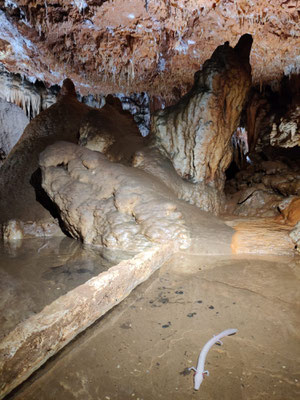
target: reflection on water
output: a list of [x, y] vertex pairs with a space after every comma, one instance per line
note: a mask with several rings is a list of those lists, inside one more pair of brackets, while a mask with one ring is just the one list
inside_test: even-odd
[[45, 238], [19, 240], [8, 243], [0, 243], [0, 339], [15, 327], [19, 322], [23, 321], [31, 315], [39, 312], [46, 306], [62, 295], [116, 264], [123, 259], [131, 258], [134, 254], [117, 251], [109, 251], [98, 247], [88, 246], [67, 237]]

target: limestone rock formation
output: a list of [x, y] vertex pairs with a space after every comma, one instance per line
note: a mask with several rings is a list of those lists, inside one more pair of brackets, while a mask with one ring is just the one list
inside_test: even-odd
[[0, 125], [1, 129], [0, 134], [0, 152], [2, 153], [2, 157], [0, 157], [0, 166], [9, 153], [22, 135], [25, 128], [29, 122], [29, 120], [26, 116], [24, 112], [17, 106], [13, 104], [9, 103], [4, 100], [0, 98]]
[[181, 178], [177, 173], [173, 165], [169, 159], [161, 155], [157, 150], [147, 148], [143, 148], [135, 153], [132, 163], [133, 166], [142, 170], [160, 179], [167, 187], [173, 191], [177, 198], [185, 201], [196, 206], [200, 209], [205, 211], [209, 211], [215, 214], [218, 214], [220, 210], [220, 200], [223, 199], [223, 194], [219, 193], [212, 187], [202, 182], [196, 184]]
[[[155, 113], [152, 118], [152, 137], [153, 145], [165, 156], [170, 159], [176, 171], [182, 178], [194, 183], [205, 183], [219, 191], [223, 190], [224, 178], [224, 172], [232, 159], [232, 152], [230, 140], [233, 133], [237, 127], [244, 102], [251, 85], [251, 70], [249, 62], [249, 56], [252, 43], [251, 35], [244, 35], [233, 50], [227, 43], [217, 48], [210, 59], [205, 62], [202, 70], [195, 73], [195, 80], [193, 88], [175, 105]], [[219, 211], [220, 205], [212, 203], [210, 210]]]
[[294, 228], [290, 233], [289, 235], [292, 240], [295, 244], [296, 251], [297, 250], [300, 254], [300, 222], [298, 222]]
[[226, 41], [236, 43], [237, 38], [248, 31], [255, 38], [252, 58], [253, 74], [256, 83], [278, 80], [284, 74], [299, 73], [299, 5], [297, 1], [261, 0], [230, 1], [226, 0], [118, 0], [111, 1], [79, 0], [74, 1], [64, 0], [47, 1], [41, 0], [20, 0], [8, 1], [0, 0], [0, 35], [1, 59], [10, 72], [17, 72], [46, 82], [50, 85], [59, 84], [64, 79], [66, 71], [82, 95], [103, 93], [136, 92], [146, 91], [151, 95], [161, 96], [172, 101], [179, 97], [175, 92], [185, 93], [192, 85], [193, 75], [210, 55], [215, 48]]
[[300, 220], [300, 197], [298, 196], [289, 196], [284, 200], [280, 203], [278, 207], [280, 212], [280, 216], [276, 219], [279, 221], [291, 226], [295, 226]]
[[[26, 128], [18, 143], [8, 157], [0, 170], [0, 223], [13, 219], [20, 219], [24, 221], [35, 221], [50, 216], [49, 211], [45, 207], [49, 208], [53, 207], [46, 195], [40, 189], [40, 175], [38, 169], [38, 161], [39, 153], [44, 150], [46, 146], [58, 140], [68, 140], [72, 142], [77, 142], [78, 138], [78, 131], [82, 120], [90, 108], [84, 105], [77, 100], [73, 83], [67, 79], [64, 83], [61, 94], [56, 104], [39, 114]], [[43, 202], [44, 208], [39, 202]]]
[[249, 96], [246, 109], [246, 119], [249, 153], [254, 152], [259, 136], [261, 136], [267, 125], [267, 132], [269, 129], [269, 124], [270, 118], [268, 118], [268, 114], [270, 111], [271, 106], [266, 97], [261, 94], [258, 90], [252, 89]]
[[280, 213], [287, 215], [288, 211], [282, 212], [293, 199], [300, 195], [300, 166], [292, 158], [288, 159], [285, 156], [278, 157], [277, 161], [257, 161], [237, 173], [234, 178], [229, 181], [226, 186], [227, 200], [226, 210], [229, 214], [245, 216], [263, 216], [265, 217], [278, 216], [281, 221], [288, 223], [288, 217], [280, 217]]
[[295, 245], [290, 235], [292, 228], [289, 226], [274, 221], [274, 218], [261, 218], [261, 215], [258, 219], [254, 217], [245, 219], [246, 218], [230, 221], [230, 226], [234, 226], [235, 232], [233, 237], [231, 246], [234, 254], [253, 254], [257, 255], [270, 254], [282, 256], [285, 255], [293, 258]]
[[300, 105], [296, 105], [294, 109], [290, 109], [286, 115], [282, 117], [279, 124], [274, 123], [272, 128], [272, 132], [270, 134], [270, 144], [273, 146], [288, 148], [298, 146], [300, 146]]
[[244, 111], [242, 115], [242, 120], [247, 132], [250, 157], [256, 152], [264, 152], [266, 148], [271, 146], [275, 148], [291, 148], [299, 146], [299, 141], [300, 133], [299, 129], [300, 125], [300, 75], [293, 74], [288, 80], [285, 76], [273, 85], [268, 85], [261, 87], [253, 87], [251, 91]]
[[238, 192], [229, 199], [228, 200], [226, 206], [226, 211], [228, 214], [242, 216], [253, 217], [257, 216], [262, 217], [272, 217], [278, 215], [278, 204], [282, 201], [283, 197], [263, 187], [255, 187], [242, 190]]
[[53, 201], [60, 208], [60, 215], [68, 231], [73, 237], [82, 239], [86, 243], [101, 245], [111, 248], [120, 248], [128, 250], [141, 250], [155, 243], [161, 243], [171, 240], [177, 240], [183, 248], [188, 247], [190, 243], [189, 233], [186, 228], [177, 197], [160, 180], [138, 169], [111, 162], [102, 154], [67, 142], [58, 142], [45, 150], [40, 157], [40, 162], [43, 178], [43, 187]]
[[122, 109], [122, 105], [120, 100], [110, 95], [106, 97], [106, 105], [100, 109], [92, 109], [87, 113], [80, 126], [79, 133], [79, 144], [83, 145], [91, 150], [95, 150], [105, 154], [109, 160], [130, 164], [135, 152], [145, 146], [146, 141], [142, 136], [133, 118], [129, 112]]
[[147, 93], [144, 92], [140, 93], [133, 93], [128, 96], [121, 94], [117, 95], [121, 102], [122, 102], [122, 106], [123, 110], [128, 110], [133, 116], [135, 121], [138, 126], [142, 136], [148, 136], [150, 129], [150, 99]]
[[23, 109], [29, 119], [36, 117], [41, 111], [46, 109], [56, 102], [57, 90], [51, 89], [53, 90], [48, 89], [40, 82], [36, 85], [25, 78], [18, 75], [10, 73], [0, 64], [0, 98], [16, 105]]
[[10, 220], [2, 225], [2, 231], [0, 234], [5, 242], [10, 242], [12, 243], [16, 240], [31, 238], [47, 237], [62, 236], [64, 235], [59, 226], [58, 220], [51, 219], [47, 218], [38, 222], [25, 222], [18, 220]]
[[239, 126], [234, 133], [231, 139], [231, 140], [233, 147], [233, 160], [238, 167], [238, 168], [242, 168], [245, 164], [247, 160], [247, 157], [249, 152], [248, 133], [244, 127]]

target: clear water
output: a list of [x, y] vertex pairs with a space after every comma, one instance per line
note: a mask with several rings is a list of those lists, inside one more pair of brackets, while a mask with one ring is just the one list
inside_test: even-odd
[[[213, 256], [197, 256], [179, 254], [158, 271], [146, 282], [134, 290], [131, 295], [66, 347], [12, 394], [7, 398], [21, 400], [73, 400], [77, 399], [100, 400], [155, 400], [159, 399], [170, 400], [204, 399], [209, 400], [293, 400], [299, 398], [300, 388], [300, 359], [299, 355], [300, 333], [300, 297], [299, 293], [300, 264], [298, 259], [282, 258], [252, 258]], [[208, 353], [206, 367], [210, 373], [196, 393], [193, 389], [193, 375], [187, 368], [196, 365], [200, 350], [213, 335], [230, 328], [238, 328], [238, 333], [234, 336], [223, 339], [223, 346], [214, 346]]]
[[0, 243], [0, 339], [15, 327], [19, 323], [33, 314], [40, 312], [44, 307], [69, 291], [116, 264], [122, 259], [132, 258], [132, 254], [117, 251], [109, 252], [99, 248], [88, 246], [66, 237], [58, 238], [44, 238], [15, 241], [8, 244]]

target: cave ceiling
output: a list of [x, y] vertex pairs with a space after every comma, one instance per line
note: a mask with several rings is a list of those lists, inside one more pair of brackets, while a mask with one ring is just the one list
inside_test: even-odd
[[61, 85], [63, 79], [67, 76], [73, 80], [81, 94], [103, 94], [121, 92], [125, 93], [146, 91], [153, 95], [169, 98], [177, 97], [186, 91], [193, 81], [193, 75], [210, 56], [216, 47], [228, 40], [233, 47], [243, 33], [249, 33], [253, 35], [254, 42], [250, 58], [254, 83], [265, 83], [276, 82], [284, 75], [300, 72], [300, 29], [299, 25], [300, 1], [278, 0], [263, 1], [240, 0], [72, 0], [37, 0], [31, 1], [19, 0], [0, 0], [0, 60], [8, 71], [18, 73], [32, 81], [40, 80], [49, 86], [56, 84]]

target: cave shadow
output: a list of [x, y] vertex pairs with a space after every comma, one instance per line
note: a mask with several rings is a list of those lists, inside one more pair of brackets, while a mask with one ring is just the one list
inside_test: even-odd
[[58, 220], [59, 226], [63, 233], [67, 236], [71, 238], [71, 236], [67, 230], [63, 221], [61, 218], [58, 206], [51, 200], [45, 191], [42, 186], [42, 173], [40, 168], [37, 168], [31, 176], [30, 181], [31, 186], [34, 188], [36, 200], [38, 202], [49, 212], [54, 219]]

